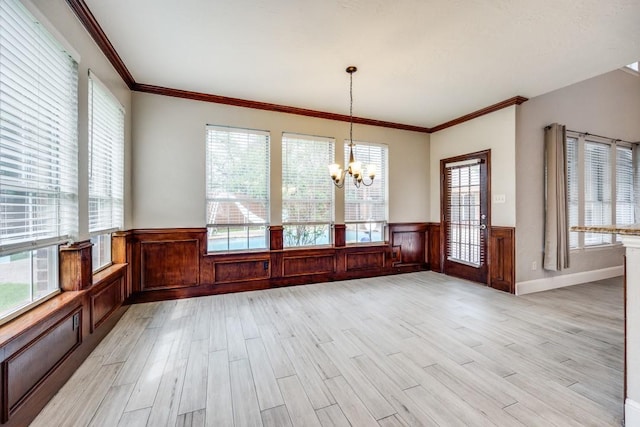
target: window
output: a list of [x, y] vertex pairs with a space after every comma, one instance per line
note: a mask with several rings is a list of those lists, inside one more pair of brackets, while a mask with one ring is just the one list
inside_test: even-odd
[[292, 247], [331, 244], [331, 225], [333, 221], [334, 205], [334, 183], [328, 178], [327, 165], [335, 162], [335, 141], [329, 138], [291, 134], [283, 134], [282, 143], [282, 210], [284, 247]]
[[0, 112], [0, 318], [7, 320], [28, 307], [58, 291], [58, 244], [66, 241], [76, 232], [78, 214], [77, 199], [77, 64], [58, 42], [51, 36], [17, 0], [0, 0]]
[[[611, 146], [605, 144], [585, 141], [584, 146], [584, 224], [590, 226], [613, 224], [612, 219], [611, 162], [610, 157]], [[597, 233], [585, 233], [585, 246], [599, 245], [611, 243], [611, 236], [607, 234]]]
[[207, 126], [206, 157], [206, 191], [208, 242], [208, 252], [255, 249], [267, 249], [267, 232], [269, 221], [269, 132], [218, 126]]
[[630, 69], [636, 72], [640, 72], [639, 66], [639, 62], [637, 60], [636, 62], [626, 65], [626, 68]]
[[[567, 137], [568, 203], [569, 226], [580, 225], [593, 226], [615, 224], [620, 225], [634, 223], [634, 174], [632, 147], [590, 135], [579, 135], [571, 133]], [[620, 240], [609, 234], [571, 232], [570, 237], [570, 247], [577, 248], [604, 245]]]
[[124, 109], [94, 74], [90, 71], [89, 78], [88, 122], [89, 140], [89, 230], [94, 246], [92, 250], [93, 268], [95, 272], [111, 263], [111, 232], [123, 227], [124, 143]]
[[[633, 224], [635, 219], [634, 210], [634, 187], [633, 180], [634, 174], [632, 149], [628, 147], [616, 146], [616, 203], [615, 208], [616, 224], [620, 225], [629, 224]], [[619, 234], [615, 241], [621, 241]]]
[[[365, 165], [374, 165], [376, 172], [376, 178], [371, 186], [362, 185], [358, 189], [349, 180], [345, 184], [345, 213], [346, 243], [369, 242], [380, 242], [385, 240], [384, 231], [387, 219], [388, 205], [387, 180], [388, 149], [386, 145], [358, 142], [354, 148], [355, 159]], [[349, 156], [349, 148], [348, 141], [345, 141], [344, 151], [345, 155], [345, 164], [348, 164]]]

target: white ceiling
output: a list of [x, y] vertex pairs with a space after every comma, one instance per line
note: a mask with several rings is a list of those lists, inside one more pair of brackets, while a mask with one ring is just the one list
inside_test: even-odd
[[136, 81], [141, 83], [337, 113], [348, 114], [348, 74], [343, 70], [350, 64], [360, 69], [354, 76], [354, 116], [430, 127], [517, 95], [533, 97], [623, 66], [640, 58], [640, 0], [180, 0], [85, 0]]

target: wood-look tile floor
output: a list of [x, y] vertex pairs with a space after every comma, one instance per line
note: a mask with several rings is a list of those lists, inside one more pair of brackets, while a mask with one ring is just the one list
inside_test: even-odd
[[614, 279], [518, 297], [428, 271], [402, 275], [134, 305], [34, 421], [33, 426], [301, 426], [610, 426], [621, 425], [623, 382], [623, 280]]

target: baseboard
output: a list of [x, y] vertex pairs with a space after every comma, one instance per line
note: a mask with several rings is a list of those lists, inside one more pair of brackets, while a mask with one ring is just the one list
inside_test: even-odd
[[516, 283], [516, 295], [521, 295], [554, 289], [584, 283], [620, 276], [624, 275], [624, 266], [621, 265], [613, 267], [556, 276], [546, 278], [527, 281]]
[[640, 404], [626, 397], [625, 406], [625, 424], [624, 422], [625, 427], [640, 427]]

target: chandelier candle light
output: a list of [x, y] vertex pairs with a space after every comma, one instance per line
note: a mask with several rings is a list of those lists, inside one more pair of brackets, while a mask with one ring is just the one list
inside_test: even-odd
[[364, 173], [361, 162], [356, 161], [354, 156], [353, 149], [355, 145], [353, 142], [353, 75], [358, 69], [354, 66], [348, 66], [345, 71], [350, 74], [350, 125], [349, 154], [349, 162], [346, 170], [343, 170], [339, 164], [335, 163], [328, 166], [330, 175], [335, 185], [339, 188], [343, 188], [345, 183], [345, 178], [347, 171], [353, 179], [354, 184], [358, 189], [361, 184], [367, 186], [372, 185], [375, 177], [376, 171], [375, 165], [368, 165], [366, 169], [370, 180], [367, 184], [363, 177]]

